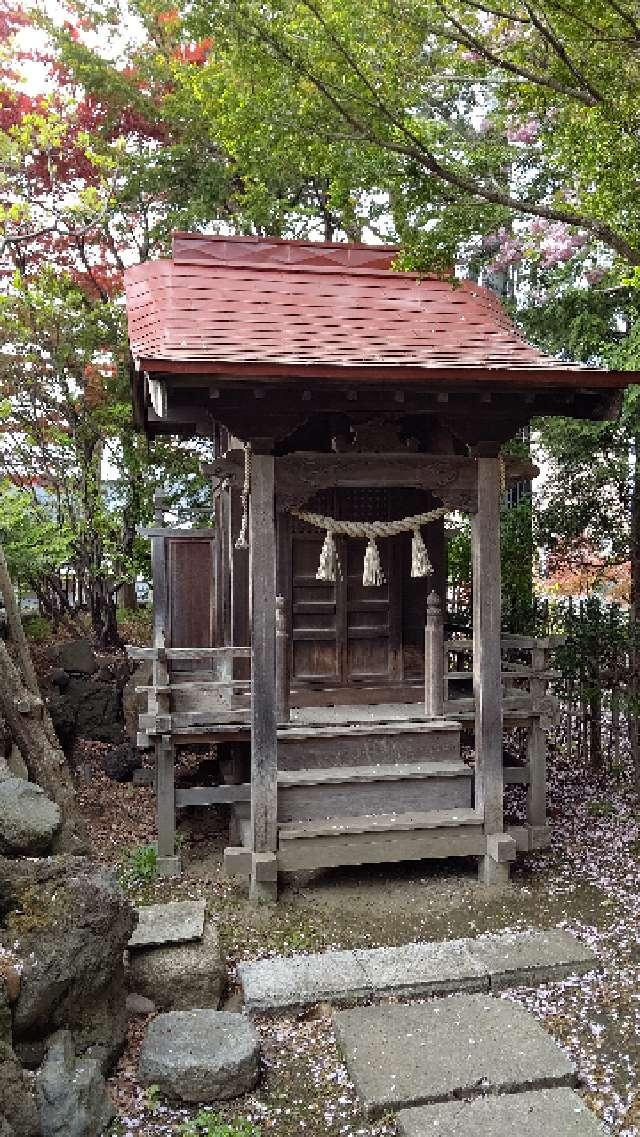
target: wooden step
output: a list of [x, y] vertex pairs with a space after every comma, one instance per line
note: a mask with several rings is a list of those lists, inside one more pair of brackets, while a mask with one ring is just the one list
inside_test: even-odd
[[486, 850], [482, 815], [469, 808], [383, 814], [372, 816], [343, 816], [321, 821], [287, 823], [279, 826], [278, 868], [283, 871], [298, 871], [335, 866], [461, 856], [480, 855]]
[[430, 778], [436, 776], [445, 777], [472, 776], [473, 772], [471, 768], [460, 761], [433, 761], [410, 763], [380, 764], [369, 766], [339, 766], [323, 768], [278, 771], [278, 786], [309, 786], [348, 783], [355, 783]]
[[278, 777], [278, 818], [280, 822], [320, 820], [337, 816], [362, 816], [400, 814], [408, 810], [423, 812], [431, 810], [469, 807], [472, 803], [472, 770], [459, 761], [381, 764], [373, 766], [333, 767], [294, 771], [280, 771]]
[[460, 755], [460, 724], [449, 720], [427, 720], [423, 718], [407, 721], [342, 723], [338, 725], [319, 723], [299, 725], [293, 723], [278, 730], [278, 767], [282, 770], [306, 770], [347, 765], [351, 767], [456, 760]]

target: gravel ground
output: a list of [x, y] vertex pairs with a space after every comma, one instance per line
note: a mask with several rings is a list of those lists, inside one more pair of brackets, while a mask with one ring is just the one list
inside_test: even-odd
[[[533, 1011], [571, 1055], [579, 1068], [583, 1092], [609, 1132], [617, 1137], [640, 1137], [640, 853], [639, 812], [625, 784], [615, 777], [588, 779], [558, 752], [550, 760], [550, 808], [554, 829], [552, 848], [520, 862], [507, 889], [479, 890], [472, 864], [403, 865], [369, 870], [337, 870], [311, 878], [291, 878], [277, 907], [250, 907], [239, 884], [222, 880], [219, 869], [225, 822], [212, 811], [192, 811], [182, 824], [186, 872], [179, 882], [130, 883], [133, 898], [146, 902], [171, 897], [204, 897], [212, 913], [217, 914], [231, 972], [237, 959], [342, 946], [390, 944], [533, 926], [564, 926], [594, 947], [603, 965], [599, 971], [572, 981], [504, 993]], [[321, 1005], [308, 1013], [259, 1023], [264, 1049], [264, 1077], [258, 1092], [222, 1111], [229, 1121], [236, 1116], [253, 1122], [265, 1137], [390, 1137], [396, 1132], [392, 1117], [370, 1125], [360, 1119], [354, 1090], [336, 1050], [328, 1007]], [[98, 855], [111, 862], [152, 833], [151, 796], [148, 791], [113, 784], [97, 775], [84, 795], [85, 809]], [[130, 1044], [111, 1083], [120, 1116], [112, 1132], [123, 1137], [158, 1137], [176, 1133], [194, 1111], [176, 1110], [145, 1095], [135, 1082], [136, 1055], [144, 1024], [138, 1019], [131, 1027]], [[508, 807], [516, 816], [523, 806], [515, 786]]]

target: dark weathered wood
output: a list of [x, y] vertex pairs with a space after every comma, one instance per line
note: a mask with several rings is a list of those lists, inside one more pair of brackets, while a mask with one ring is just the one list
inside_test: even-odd
[[[476, 791], [476, 807], [483, 813], [486, 836], [503, 832], [503, 784], [502, 765], [503, 719], [501, 668], [501, 586], [500, 563], [500, 512], [501, 490], [499, 457], [480, 456], [478, 460], [478, 507], [472, 523], [473, 594], [473, 674], [475, 705]], [[503, 879], [508, 872], [506, 865], [498, 865], [487, 855], [482, 868], [486, 882], [492, 873], [496, 879]]]
[[229, 804], [237, 802], [251, 800], [251, 783], [237, 785], [227, 784], [211, 787], [191, 787], [187, 789], [178, 789], [175, 793], [176, 808], [181, 808], [189, 806], [205, 806], [221, 804]]
[[417, 829], [413, 831], [382, 833], [365, 833], [341, 836], [317, 837], [281, 845], [278, 855], [278, 867], [280, 871], [309, 871], [314, 869], [352, 865], [393, 863], [403, 861], [481, 855], [486, 841], [481, 829], [452, 826], [447, 829]]
[[161, 875], [177, 875], [180, 871], [180, 858], [176, 856], [175, 841], [175, 752], [171, 737], [165, 734], [156, 743], [156, 806], [158, 870]]
[[[475, 512], [477, 501], [475, 459], [449, 454], [428, 455], [401, 452], [380, 454], [349, 452], [322, 454], [301, 451], [280, 457], [277, 464], [276, 505], [279, 510], [302, 506], [319, 490], [330, 486], [357, 487], [385, 486], [412, 487], [429, 490], [444, 504], [452, 508]], [[231, 478], [240, 485], [241, 458], [236, 452], [229, 452], [207, 468], [213, 475]], [[506, 475], [509, 482], [530, 479], [538, 470], [529, 460], [514, 457], [506, 458]]]
[[441, 717], [444, 713], [444, 678], [443, 674], [444, 648], [443, 616], [439, 596], [433, 591], [428, 595], [425, 628], [425, 715], [430, 718]]
[[277, 714], [278, 722], [285, 722], [290, 720], [290, 707], [289, 700], [290, 692], [289, 639], [287, 631], [285, 598], [279, 595], [276, 599], [276, 656]]
[[[223, 659], [230, 656], [234, 658], [249, 658], [252, 650], [248, 647], [236, 647], [222, 646], [220, 647], [208, 647], [181, 648], [169, 647], [160, 649], [162, 656], [168, 660], [210, 660]], [[147, 647], [139, 647], [127, 644], [126, 649], [129, 658], [136, 660], [152, 660], [158, 658], [159, 646]]]
[[[547, 749], [546, 736], [538, 718], [533, 718], [528, 728], [527, 737], [527, 751], [530, 774], [527, 798], [527, 821], [529, 826], [536, 828], [546, 826], [547, 820], [546, 793], [546, 767]], [[545, 693], [545, 672], [546, 654], [543, 648], [537, 647], [532, 650], [532, 667], [537, 674], [530, 681], [531, 698], [534, 705], [541, 700]]]
[[[364, 724], [356, 726], [309, 726], [298, 729], [294, 727], [279, 732], [278, 741], [279, 767], [286, 770], [323, 769], [343, 766], [369, 766], [378, 763], [382, 766], [397, 763], [452, 760], [460, 756], [460, 729], [453, 723], [442, 724], [442, 728], [434, 729], [428, 720], [412, 724], [400, 721], [386, 724]], [[428, 731], [421, 727], [432, 727]]]
[[[252, 795], [251, 824], [253, 853], [275, 853], [277, 846], [277, 724], [276, 701], [276, 568], [274, 490], [274, 458], [266, 454], [253, 454], [250, 511], [251, 643], [252, 687], [251, 710], [251, 777]], [[260, 882], [252, 873], [251, 892], [253, 898], [272, 898], [275, 891], [271, 882]]]
[[420, 774], [386, 779], [372, 776], [367, 779], [344, 780], [340, 782], [305, 782], [301, 785], [283, 785], [279, 779], [278, 802], [278, 818], [280, 822], [333, 818], [347, 815], [370, 818], [391, 813], [400, 815], [412, 811], [423, 812], [446, 809], [471, 808], [471, 771], [461, 760], [458, 763], [424, 763]]

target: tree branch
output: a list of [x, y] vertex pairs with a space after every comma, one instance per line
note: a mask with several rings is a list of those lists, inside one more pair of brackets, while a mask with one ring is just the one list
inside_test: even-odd
[[529, 0], [522, 0], [533, 24], [545, 40], [581, 86], [597, 102], [604, 102], [600, 94], [577, 68], [570, 58], [567, 51], [550, 26], [544, 23], [536, 13], [535, 9]]
[[557, 221], [585, 229], [616, 251], [633, 265], [640, 265], [640, 250], [634, 247], [607, 224], [573, 211], [559, 209], [541, 204], [533, 200], [517, 198], [508, 193], [490, 188], [445, 166], [422, 142], [413, 132], [403, 131], [411, 144], [403, 144], [374, 132], [369, 125], [358, 119], [351, 108], [334, 95], [327, 83], [310, 70], [309, 66], [296, 56], [278, 39], [267, 31], [264, 26], [251, 21], [253, 29], [261, 40], [266, 43], [298, 73], [310, 82], [360, 138], [388, 151], [410, 159], [441, 181], [458, 189], [476, 199], [504, 207], [520, 214], [539, 217], [546, 220]]
[[[525, 79], [533, 84], [547, 88], [581, 102], [590, 107], [601, 100], [576, 90], [548, 76], [543, 76], [527, 68], [517, 65], [492, 51], [484, 42], [469, 33], [459, 21], [448, 12], [443, 0], [436, 0], [438, 6], [447, 20], [451, 23], [458, 33], [457, 37], [448, 36], [454, 41], [476, 52], [489, 62], [502, 70]], [[442, 29], [430, 29], [437, 34], [445, 34]]]

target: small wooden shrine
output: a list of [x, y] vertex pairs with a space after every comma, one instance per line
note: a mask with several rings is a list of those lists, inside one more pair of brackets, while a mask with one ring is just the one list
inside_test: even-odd
[[[137, 422], [150, 434], [214, 438], [215, 522], [211, 530], [172, 530], [164, 525], [160, 502], [156, 527], [148, 531], [153, 547], [154, 645], [130, 653], [154, 664], [140, 723], [140, 742], [155, 748], [160, 868], [166, 872], [180, 871], [175, 846], [175, 810], [190, 804], [228, 804], [232, 830], [225, 856], [227, 871], [247, 876], [253, 897], [274, 897], [279, 871], [436, 857], [477, 856], [484, 881], [504, 880], [517, 851], [539, 847], [548, 840], [545, 795], [545, 723], [552, 701], [547, 693], [549, 641], [501, 635], [500, 510], [504, 489], [534, 473], [529, 461], [501, 455], [501, 447], [537, 415], [613, 418], [631, 375], [578, 366], [545, 356], [524, 341], [493, 294], [475, 284], [394, 272], [391, 247], [176, 234], [172, 259], [135, 266], [125, 276]], [[460, 510], [472, 516], [473, 630], [466, 637], [447, 628], [445, 515]], [[175, 747], [196, 742], [217, 743], [221, 784], [175, 791]], [[508, 781], [528, 785], [527, 823], [505, 831], [502, 790]], [[527, 765], [503, 765], [503, 730], [514, 725], [527, 732]], [[461, 759], [461, 731], [474, 738], [474, 768]]]

